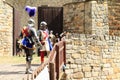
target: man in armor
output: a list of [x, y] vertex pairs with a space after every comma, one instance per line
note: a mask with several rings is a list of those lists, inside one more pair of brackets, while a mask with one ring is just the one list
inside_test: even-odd
[[40, 30], [38, 30], [39, 41], [41, 42], [42, 46], [40, 50], [40, 52], [41, 60], [40, 58], [42, 64], [44, 61], [44, 57], [45, 53], [47, 53], [47, 57], [50, 51], [51, 49], [52, 51], [52, 45], [49, 39], [49, 32], [47, 28], [47, 23], [44, 21], [43, 20], [40, 24]]
[[[20, 37], [22, 37], [21, 46], [24, 50], [26, 55], [26, 73], [25, 71], [26, 74], [31, 73], [32, 73], [31, 66], [32, 57], [34, 49], [35, 49], [35, 45], [40, 47], [41, 45], [41, 43], [39, 41], [36, 30], [34, 27], [35, 26], [35, 22], [31, 17], [28, 21], [28, 25], [24, 27], [23, 28], [21, 32]], [[29, 14], [30, 17], [34, 16], [35, 12], [34, 8], [29, 6], [28, 5], [25, 9], [26, 11], [29, 10], [28, 14]]]

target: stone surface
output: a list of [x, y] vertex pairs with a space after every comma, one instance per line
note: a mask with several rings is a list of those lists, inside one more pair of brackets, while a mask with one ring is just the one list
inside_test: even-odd
[[2, 2], [2, 0], [0, 0], [1, 5], [0, 6], [1, 6], [0, 9], [0, 38], [1, 36], [0, 42], [1, 46], [0, 47], [0, 56], [11, 56], [13, 52], [13, 47], [12, 49], [13, 43], [13, 37], [12, 39], [13, 33], [12, 34], [13, 30], [13, 21], [12, 23], [13, 17], [13, 8], [10, 6]]
[[[3, 3], [3, 0], [0, 0], [0, 38], [1, 36], [0, 43], [0, 52], [0, 56], [8, 56], [12, 55], [13, 51], [12, 52], [13, 40], [13, 10], [12, 6], [13, 7], [21, 12], [19, 13], [24, 17], [21, 17], [20, 22], [21, 27], [22, 26], [27, 24], [25, 24], [27, 21], [28, 17], [24, 10], [24, 6], [26, 5], [39, 6], [45, 5], [57, 7], [63, 7], [64, 9], [63, 18], [64, 16], [64, 27], [63, 29], [68, 31], [70, 32], [69, 36], [66, 40], [67, 46], [66, 50], [67, 58], [66, 72], [68, 77], [67, 79], [70, 80], [115, 80], [120, 80], [120, 37], [114, 35], [119, 35], [119, 34], [118, 30], [114, 30], [115, 28], [119, 29], [119, 3], [117, 3], [112, 7], [107, 8], [107, 4], [105, 3], [101, 4], [101, 3], [96, 2], [96, 0], [89, 0], [85, 3], [81, 2], [83, 0], [51, 0], [50, 2], [47, 0], [36, 0], [32, 2], [34, 0], [4, 0], [8, 3]], [[109, 11], [111, 16], [109, 16], [110, 32], [111, 35], [109, 35], [108, 15], [108, 9], [110, 9]], [[36, 18], [35, 16], [35, 21], [37, 22], [37, 16]], [[111, 15], [114, 13], [115, 16]], [[114, 11], [115, 7], [117, 9]], [[38, 24], [36, 22], [36, 27], [37, 25]], [[116, 28], [113, 26], [117, 26]], [[112, 28], [114, 32], [111, 30]]]

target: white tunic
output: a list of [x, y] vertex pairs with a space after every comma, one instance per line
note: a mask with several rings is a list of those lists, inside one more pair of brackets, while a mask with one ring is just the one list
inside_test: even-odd
[[50, 51], [49, 42], [48, 43], [49, 33], [48, 35], [47, 31], [40, 30], [41, 34], [41, 41], [45, 43], [46, 44], [42, 45], [42, 47], [40, 51]]

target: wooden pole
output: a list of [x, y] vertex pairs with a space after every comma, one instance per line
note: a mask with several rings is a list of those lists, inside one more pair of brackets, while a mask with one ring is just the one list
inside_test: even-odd
[[66, 67], [66, 42], [64, 40], [64, 64]]
[[52, 62], [49, 63], [50, 73], [50, 80], [56, 80], [56, 75], [55, 68], [55, 64]]
[[59, 79], [59, 72], [60, 64], [59, 66], [60, 63], [59, 54], [60, 56], [59, 51], [59, 47], [60, 46], [56, 45], [56, 76], [57, 80]]

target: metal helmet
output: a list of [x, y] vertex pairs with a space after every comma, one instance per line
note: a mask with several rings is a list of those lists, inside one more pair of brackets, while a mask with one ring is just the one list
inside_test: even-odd
[[35, 23], [35, 21], [34, 20], [30, 18], [28, 21], [28, 26], [33, 27], [34, 27]]
[[43, 20], [40, 24], [40, 26], [47, 26], [47, 23], [44, 21]]

